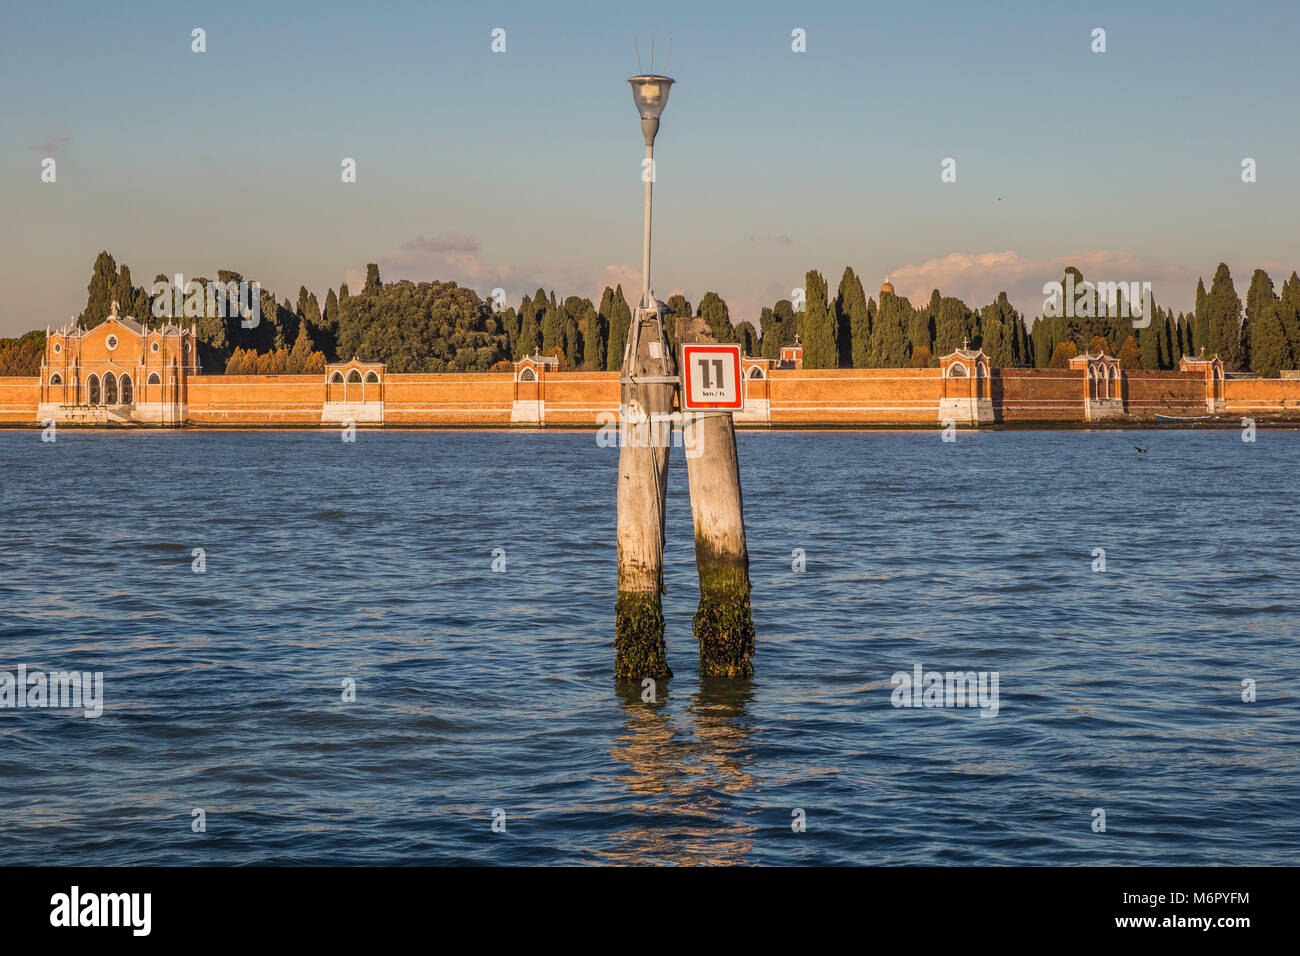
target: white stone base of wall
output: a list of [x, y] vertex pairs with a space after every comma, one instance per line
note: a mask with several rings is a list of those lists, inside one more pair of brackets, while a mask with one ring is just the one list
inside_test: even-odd
[[995, 420], [991, 398], [979, 399], [964, 397], [940, 399], [938, 418], [939, 423], [950, 420], [957, 424], [990, 424]]
[[544, 402], [536, 400], [517, 400], [512, 403], [511, 424], [541, 424], [545, 421]]
[[1096, 399], [1086, 398], [1085, 403], [1085, 420], [1092, 421], [1111, 418], [1121, 418], [1125, 416], [1125, 412], [1122, 399], [1117, 398], [1107, 399]]
[[45, 403], [38, 405], [37, 416], [40, 422], [51, 419], [57, 423], [95, 425], [119, 424], [123, 425], [144, 424], [183, 425], [188, 415], [188, 407], [184, 404], [158, 403], [138, 403], [130, 405], [102, 406]]
[[743, 423], [770, 424], [770, 399], [750, 399], [745, 402], [743, 409], [732, 414], [734, 422]]
[[1208, 414], [1223, 414], [1225, 411], [1226, 402], [1222, 399], [1207, 398], [1206, 403]]
[[382, 424], [384, 420], [384, 403], [379, 401], [367, 402], [327, 402], [322, 405], [321, 423], [340, 424], [349, 420], [356, 424]]

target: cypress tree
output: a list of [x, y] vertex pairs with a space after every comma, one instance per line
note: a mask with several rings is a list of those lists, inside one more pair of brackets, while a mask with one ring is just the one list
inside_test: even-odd
[[78, 318], [82, 328], [90, 329], [101, 323], [111, 313], [111, 303], [116, 300], [119, 305], [119, 315], [123, 317], [133, 316], [142, 321], [149, 320], [151, 303], [145, 288], [133, 286], [129, 267], [122, 265], [119, 271], [113, 256], [102, 250], [94, 264], [91, 280], [87, 287], [88, 296], [86, 307]]
[[620, 285], [611, 293], [609, 311], [606, 316], [608, 321], [608, 340], [606, 366], [609, 370], [621, 369], [631, 320], [631, 312]]
[[520, 331], [516, 344], [515, 358], [520, 359], [539, 352], [541, 347], [542, 334], [538, 318], [538, 311], [544, 299], [539, 288], [539, 300], [534, 300], [525, 296], [521, 304], [521, 316]]
[[711, 291], [706, 293], [700, 303], [698, 315], [705, 319], [716, 341], [720, 343], [732, 343], [737, 341], [726, 302], [716, 293]]
[[798, 319], [791, 300], [787, 299], [779, 299], [773, 306], [773, 311], [777, 321], [778, 344], [778, 356], [780, 347], [794, 345], [798, 331]]
[[867, 302], [865, 292], [861, 282], [850, 266], [846, 267], [839, 285], [835, 304], [836, 324], [836, 334], [838, 357], [837, 363], [839, 367], [852, 367], [854, 363], [855, 346], [854, 329], [865, 324]]
[[989, 358], [990, 368], [1002, 368], [1010, 365], [1009, 346], [1009, 335], [997, 305], [992, 304], [981, 309], [981, 339], [980, 346]]
[[912, 309], [908, 299], [882, 291], [880, 304], [873, 325], [872, 345], [870, 366], [881, 368], [901, 368], [910, 366], [910, 354], [908, 350], [907, 327], [911, 317]]
[[288, 355], [285, 365], [285, 371], [290, 374], [303, 374], [314, 347], [306, 319], [300, 321], [299, 329], [293, 346]]
[[932, 348], [934, 336], [934, 319], [928, 307], [923, 309], [914, 310], [909, 318], [907, 334], [910, 353], [914, 354], [920, 349], [924, 349], [927, 354], [932, 354]]
[[372, 294], [378, 291], [381, 283], [378, 265], [370, 262], [367, 266], [367, 275], [362, 294]]
[[1201, 347], [1205, 347], [1208, 355], [1211, 351], [1211, 338], [1208, 307], [1208, 299], [1203, 280], [1198, 278], [1194, 313], [1188, 336], [1188, 349], [1184, 354], [1195, 354]]
[[[1293, 363], [1300, 362], [1300, 278], [1294, 270], [1289, 279], [1284, 282], [1279, 304], [1279, 318]], [[1294, 364], [1289, 367], [1295, 368]]]
[[871, 336], [875, 305], [874, 300], [868, 299], [855, 312], [856, 306], [850, 305], [850, 365], [855, 368], [865, 368], [869, 366], [871, 350]]
[[583, 362], [588, 370], [598, 371], [606, 369], [607, 344], [607, 333], [604, 327], [604, 323], [599, 313], [588, 300], [584, 300], [585, 305], [582, 334], [583, 342]]
[[804, 351], [804, 367], [822, 369], [838, 367], [839, 351], [836, 339], [836, 324], [827, 300], [827, 284], [819, 272], [813, 269], [806, 274], [805, 291], [805, 313], [800, 333]]
[[752, 357], [757, 355], [759, 337], [752, 323], [744, 320], [735, 327], [737, 341], [741, 344], [743, 354]]
[[566, 349], [564, 318], [559, 308], [552, 302], [547, 301], [545, 307], [541, 322], [542, 343], [541, 347], [544, 354], [551, 354], [552, 349], [558, 348], [565, 353], [566, 360], [570, 358]]
[[[933, 353], [939, 357], [949, 354], [962, 346], [963, 340], [972, 339], [972, 323], [968, 310], [962, 301], [953, 297], [942, 297], [939, 301], [935, 321]], [[882, 294], [882, 309], [887, 294]]]
[[1245, 355], [1240, 333], [1242, 309], [1241, 302], [1236, 294], [1228, 267], [1220, 262], [1205, 303], [1208, 314], [1208, 326], [1212, 352], [1217, 352], [1224, 363], [1225, 370], [1242, 371]]
[[776, 324], [775, 313], [771, 307], [764, 306], [761, 310], [759, 322], [760, 330], [760, 349], [762, 358], [775, 359], [779, 358], [779, 334], [775, 331]]
[[1138, 337], [1138, 344], [1142, 369], [1155, 370], [1161, 368], [1161, 358], [1160, 337], [1164, 328], [1164, 317], [1162, 311], [1153, 307], [1153, 313], [1150, 324], [1145, 328], [1135, 330]]
[[1289, 349], [1281, 319], [1281, 303], [1275, 298], [1270, 296], [1261, 303], [1259, 313], [1252, 325], [1254, 332], [1254, 340], [1251, 347], [1251, 370], [1262, 377], [1277, 378], [1280, 369], [1292, 367], [1294, 358]]
[[[1286, 359], [1285, 353], [1279, 350], [1286, 347], [1285, 334], [1281, 329], [1279, 304], [1271, 278], [1263, 269], [1255, 269], [1248, 289], [1243, 327], [1243, 336], [1246, 340], [1245, 356], [1247, 367], [1259, 374], [1259, 363], [1263, 362], [1265, 367], [1273, 369], [1273, 375]], [[1262, 347], [1265, 353], [1257, 360], [1256, 353]], [[1276, 325], [1276, 336], [1281, 341], [1271, 341], [1275, 334], [1273, 326]]]

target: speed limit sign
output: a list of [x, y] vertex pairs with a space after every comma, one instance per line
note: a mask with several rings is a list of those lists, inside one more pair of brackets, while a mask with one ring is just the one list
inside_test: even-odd
[[742, 410], [744, 401], [740, 345], [696, 344], [683, 345], [683, 373], [682, 410]]

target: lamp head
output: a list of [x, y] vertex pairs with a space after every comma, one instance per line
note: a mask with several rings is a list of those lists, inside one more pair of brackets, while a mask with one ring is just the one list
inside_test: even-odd
[[651, 146], [657, 133], [661, 114], [666, 106], [670, 88], [674, 81], [669, 77], [651, 74], [643, 74], [629, 79], [637, 108], [641, 118], [646, 145]]

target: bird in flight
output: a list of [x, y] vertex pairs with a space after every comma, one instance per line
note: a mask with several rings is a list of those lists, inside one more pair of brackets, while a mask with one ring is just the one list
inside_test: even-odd
[[1138, 453], [1142, 454], [1146, 454], [1147, 449], [1136, 446], [1133, 447]]

